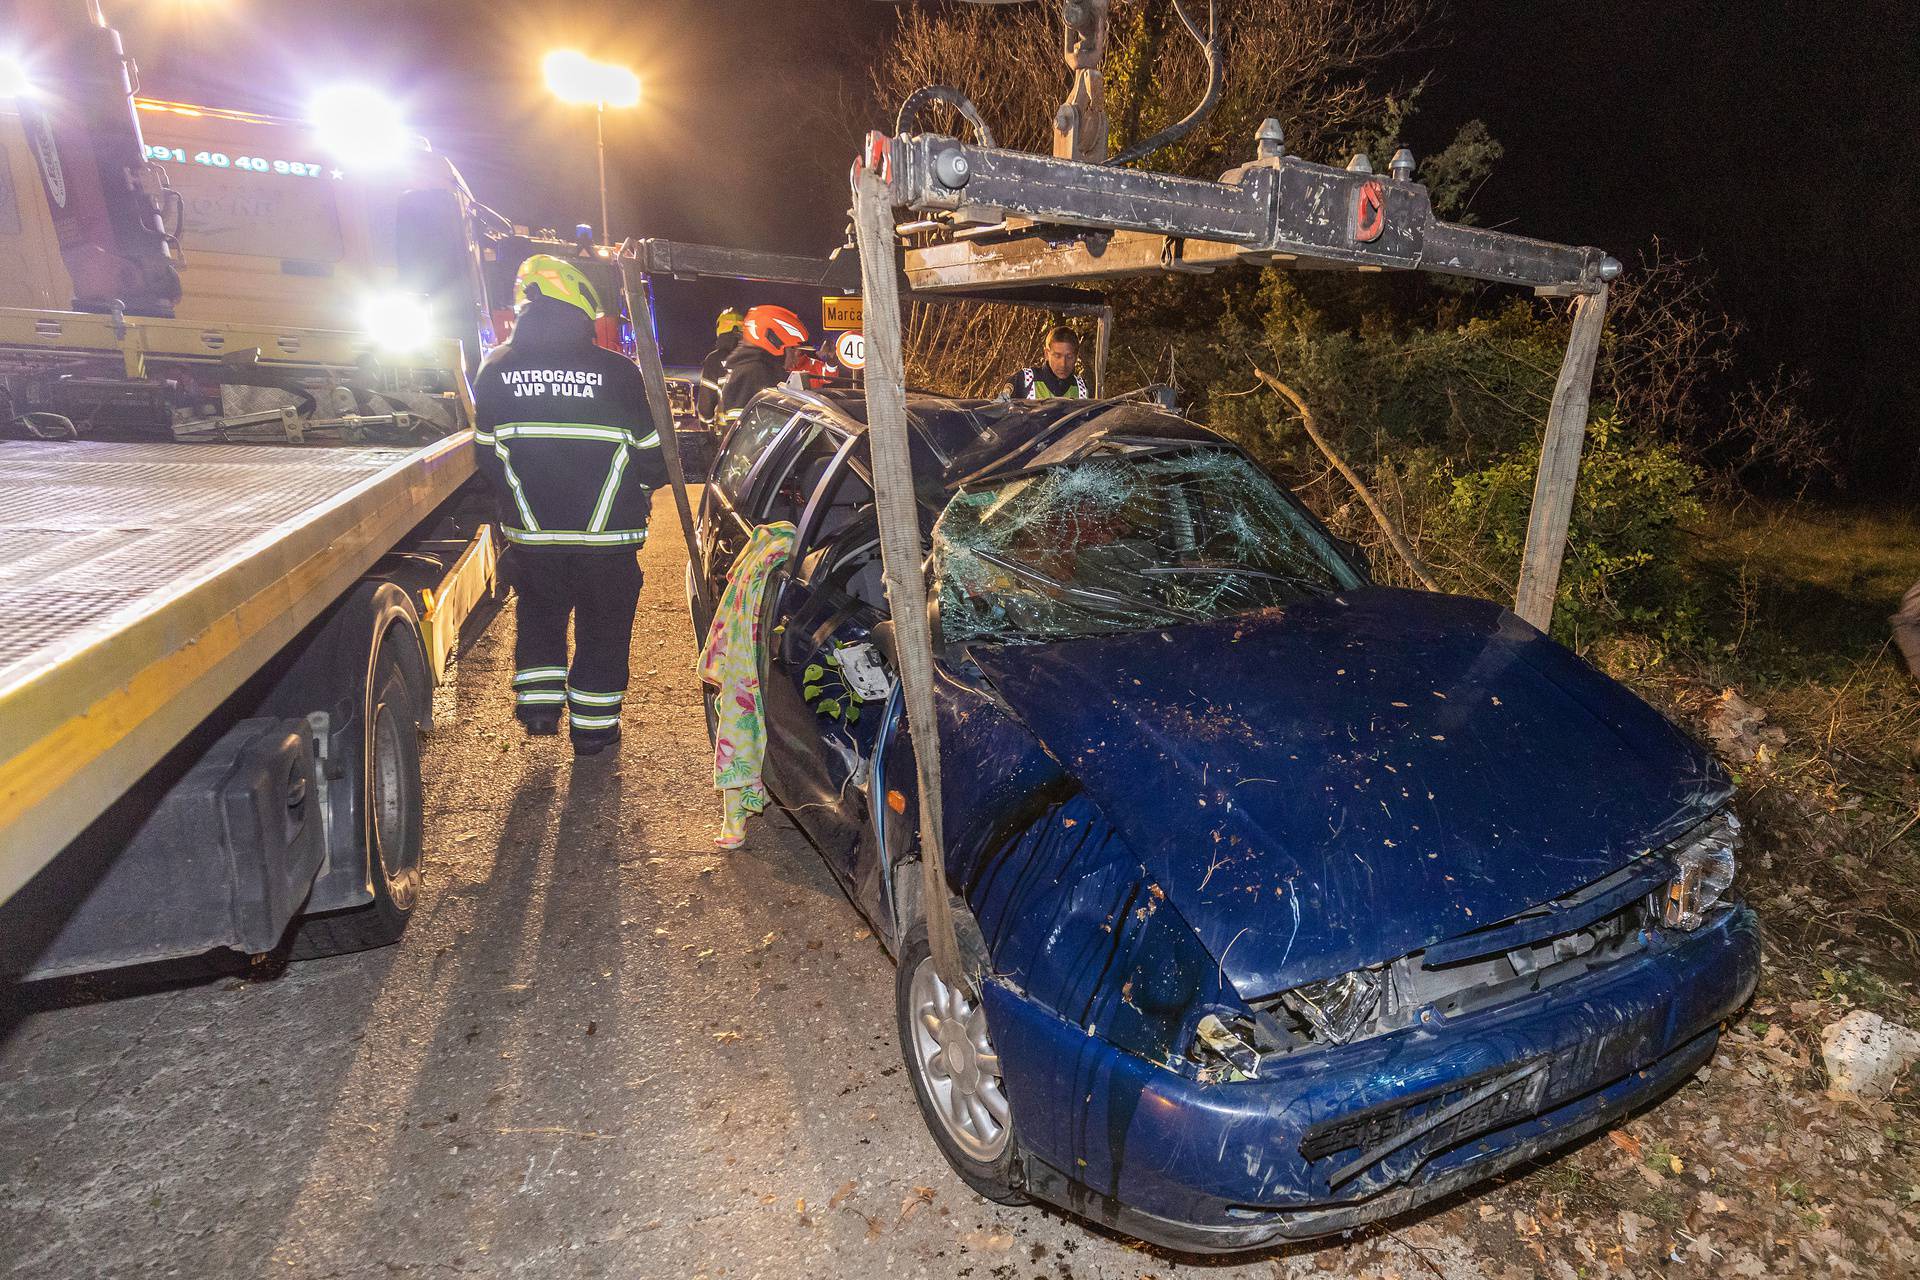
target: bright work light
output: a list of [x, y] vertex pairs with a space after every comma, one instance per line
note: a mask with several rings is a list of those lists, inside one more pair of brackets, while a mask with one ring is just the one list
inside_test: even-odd
[[309, 115], [321, 144], [343, 161], [358, 168], [389, 168], [401, 162], [416, 144], [397, 103], [378, 91], [363, 85], [341, 85], [322, 91], [313, 100]]
[[542, 64], [544, 77], [549, 90], [561, 101], [577, 105], [594, 105], [606, 108], [634, 108], [640, 102], [641, 88], [638, 76], [628, 68], [594, 61], [578, 51], [560, 50], [547, 55]]
[[34, 87], [24, 62], [15, 55], [0, 52], [0, 101], [33, 96]]
[[417, 295], [394, 291], [374, 294], [364, 300], [359, 314], [360, 328], [378, 350], [395, 355], [417, 353], [434, 339], [434, 314], [427, 300]]

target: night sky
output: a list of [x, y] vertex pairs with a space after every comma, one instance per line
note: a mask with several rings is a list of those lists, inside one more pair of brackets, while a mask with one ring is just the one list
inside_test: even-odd
[[[1447, 1], [1435, 42], [1398, 72], [1403, 82], [1431, 75], [1410, 143], [1428, 152], [1468, 118], [1484, 118], [1508, 155], [1474, 203], [1482, 222], [1551, 238], [1598, 244], [1629, 261], [1657, 234], [1681, 252], [1704, 251], [1720, 272], [1724, 299], [1751, 327], [1750, 367], [1802, 363], [1816, 374], [1815, 409], [1845, 420], [1856, 475], [1876, 471], [1862, 460], [1890, 453], [1899, 474], [1915, 476], [1916, 257], [1902, 234], [1920, 202], [1920, 7], [1909, 0], [1661, 0]], [[614, 231], [814, 253], [832, 248], [844, 223], [846, 166], [860, 131], [886, 122], [868, 105], [865, 69], [895, 10], [871, 0], [648, 0], [641, 2], [393, 0], [105, 0], [156, 93], [295, 115], [319, 85], [349, 78], [403, 94], [418, 128], [454, 158], [481, 198], [519, 221], [564, 227], [595, 217], [591, 113], [551, 103], [538, 79], [541, 54], [564, 45], [636, 67], [646, 84], [639, 110], [609, 117]]]

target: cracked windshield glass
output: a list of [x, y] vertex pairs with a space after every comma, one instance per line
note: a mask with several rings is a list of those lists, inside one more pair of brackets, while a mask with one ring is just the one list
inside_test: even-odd
[[1324, 535], [1277, 486], [1246, 459], [1223, 449], [1196, 448], [1173, 452], [1100, 455], [959, 493], [946, 508], [934, 535], [943, 636], [950, 642], [1028, 643], [1126, 632], [1247, 612], [1361, 585]]

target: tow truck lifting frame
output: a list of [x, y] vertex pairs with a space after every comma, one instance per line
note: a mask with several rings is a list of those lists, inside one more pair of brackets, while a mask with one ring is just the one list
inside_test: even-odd
[[[1549, 627], [1565, 545], [1609, 283], [1621, 266], [1602, 252], [1440, 221], [1404, 150], [1382, 176], [1362, 154], [1342, 169], [1287, 155], [1277, 120], [1260, 126], [1252, 159], [1212, 182], [1066, 157], [1085, 148], [1056, 146], [1067, 155], [1040, 156], [933, 133], [870, 134], [851, 172], [866, 324], [868, 421], [885, 578], [897, 637], [908, 723], [914, 734], [927, 920], [934, 963], [945, 980], [975, 989], [984, 959], [945, 878], [939, 752], [924, 554], [913, 505], [900, 325], [902, 292], [991, 291], [1210, 270], [1231, 264], [1377, 272], [1416, 270], [1528, 287], [1540, 295], [1573, 298], [1571, 334], [1547, 419], [1515, 611], [1542, 631]], [[912, 211], [917, 232], [932, 219], [952, 229], [942, 242], [903, 249], [897, 209]]]

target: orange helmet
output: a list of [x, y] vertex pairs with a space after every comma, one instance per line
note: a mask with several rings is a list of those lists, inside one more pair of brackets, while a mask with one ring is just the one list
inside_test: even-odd
[[805, 327], [793, 311], [777, 305], [760, 305], [750, 308], [746, 313], [741, 327], [742, 340], [776, 357], [783, 358], [788, 350], [806, 343], [809, 335]]

